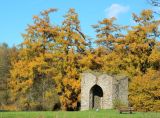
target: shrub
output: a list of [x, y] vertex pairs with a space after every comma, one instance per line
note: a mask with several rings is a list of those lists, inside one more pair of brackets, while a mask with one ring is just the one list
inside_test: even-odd
[[120, 108], [122, 106], [127, 106], [119, 99], [114, 99], [113, 102], [113, 108], [116, 109]]

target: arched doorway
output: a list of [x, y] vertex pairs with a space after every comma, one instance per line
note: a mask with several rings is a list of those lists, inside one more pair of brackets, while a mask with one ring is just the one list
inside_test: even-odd
[[101, 109], [102, 107], [102, 103], [103, 105], [102, 101], [103, 95], [103, 91], [101, 87], [97, 85], [95, 85], [91, 88], [90, 92], [90, 96], [89, 105], [90, 109], [98, 109], [96, 108]]

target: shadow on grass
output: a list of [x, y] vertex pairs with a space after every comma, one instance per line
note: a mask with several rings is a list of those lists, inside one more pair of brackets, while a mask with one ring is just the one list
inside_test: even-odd
[[133, 114], [137, 114], [134, 112], [131, 113], [125, 112], [121, 113], [118, 114], [128, 114], [132, 115]]

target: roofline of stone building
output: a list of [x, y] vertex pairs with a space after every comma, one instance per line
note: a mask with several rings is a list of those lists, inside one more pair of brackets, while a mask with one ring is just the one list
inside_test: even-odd
[[114, 74], [103, 72], [99, 72], [91, 70], [86, 70], [88, 71], [85, 71], [81, 74], [90, 73], [97, 77], [104, 75], [107, 75], [112, 77], [117, 80], [127, 79], [125, 78], [129, 79], [127, 78], [129, 77], [123, 74]]

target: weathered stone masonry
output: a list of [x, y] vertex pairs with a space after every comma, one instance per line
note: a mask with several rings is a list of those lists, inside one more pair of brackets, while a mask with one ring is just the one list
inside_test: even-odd
[[113, 108], [113, 101], [116, 99], [118, 99], [127, 105], [128, 105], [128, 80], [126, 77], [122, 76], [112, 76], [105, 74], [101, 74], [98, 76], [95, 75], [91, 73], [83, 73], [81, 77], [81, 110], [87, 110], [95, 108], [104, 109], [109, 109]]

